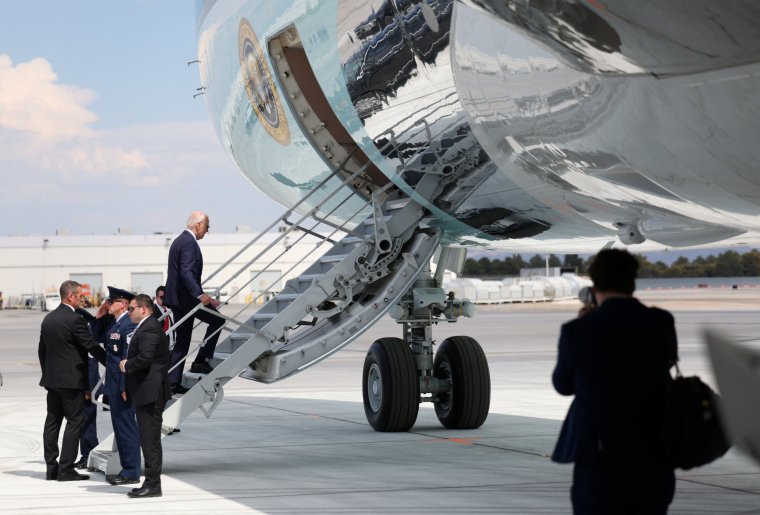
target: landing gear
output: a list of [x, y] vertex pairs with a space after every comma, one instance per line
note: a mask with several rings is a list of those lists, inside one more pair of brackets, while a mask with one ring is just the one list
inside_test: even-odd
[[434, 357], [432, 327], [439, 322], [454, 322], [458, 317], [474, 315], [474, 307], [469, 301], [455, 299], [453, 293], [447, 295], [439, 286], [441, 278], [430, 276], [429, 269], [420, 274], [412, 288], [389, 313], [403, 326], [403, 338], [382, 338], [372, 343], [365, 360], [363, 375], [363, 394], [365, 414], [371, 426], [378, 431], [407, 431], [415, 424], [419, 402], [433, 402], [438, 420], [446, 427], [452, 429], [476, 429], [486, 421], [490, 404], [490, 375], [485, 354], [477, 341], [467, 336], [456, 336], [444, 339]]
[[416, 421], [419, 405], [419, 382], [414, 356], [409, 346], [401, 338], [381, 338], [372, 344], [365, 359], [363, 374], [363, 396], [365, 413], [368, 421], [375, 430], [383, 432], [400, 432], [409, 431]]
[[490, 375], [485, 354], [477, 341], [467, 336], [455, 336], [446, 339], [441, 343], [436, 354], [434, 364], [434, 373], [436, 377], [448, 384], [447, 390], [439, 394], [434, 404], [437, 417], [444, 426], [451, 429], [474, 429], [480, 427], [486, 420], [490, 404]]

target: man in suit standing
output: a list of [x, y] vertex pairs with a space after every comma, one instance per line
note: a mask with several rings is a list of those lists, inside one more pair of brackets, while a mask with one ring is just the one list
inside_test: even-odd
[[[89, 476], [77, 473], [74, 467], [84, 415], [85, 392], [88, 388], [88, 374], [87, 353], [91, 353], [101, 364], [105, 364], [105, 352], [92, 337], [86, 321], [74, 311], [83, 303], [82, 286], [74, 281], [64, 281], [60, 288], [61, 305], [44, 317], [41, 327], [38, 353], [42, 374], [40, 383], [47, 391], [47, 415], [43, 432], [44, 454], [47, 467], [46, 480], [67, 481], [89, 479]], [[64, 416], [66, 424], [59, 457], [58, 438]]]
[[[214, 311], [219, 306], [218, 302], [202, 291], [201, 282], [203, 260], [200, 248], [197, 241], [203, 238], [210, 228], [208, 215], [197, 210], [189, 216], [185, 230], [173, 242], [169, 250], [167, 279], [164, 303], [172, 310], [175, 321], [180, 321], [199, 303]], [[220, 330], [225, 320], [203, 310], [198, 310], [176, 329], [176, 341], [171, 354], [171, 368], [178, 364], [169, 374], [173, 393], [183, 393], [187, 390], [181, 385], [184, 366], [184, 362], [180, 363], [188, 354], [192, 332], [195, 317], [208, 325], [204, 339], [205, 343], [200, 349], [191, 366], [190, 372], [206, 374], [213, 370], [207, 360], [213, 356]]]
[[169, 351], [167, 339], [161, 325], [152, 315], [154, 306], [149, 296], [140, 294], [130, 301], [129, 311], [131, 320], [138, 325], [131, 338], [127, 358], [119, 363], [121, 370], [126, 373], [126, 385], [128, 397], [136, 407], [137, 419], [145, 465], [145, 479], [141, 487], [133, 489], [127, 496], [135, 498], [162, 496], [161, 485], [162, 453], [161, 440], [162, 416], [165, 404], [171, 396], [168, 376], [169, 360]]
[[608, 249], [597, 254], [589, 270], [598, 307], [563, 325], [561, 331], [557, 363], [552, 376], [554, 387], [561, 395], [576, 395], [562, 427], [552, 460], [561, 463], [575, 462], [571, 495], [574, 514], [665, 514], [673, 498], [675, 487], [674, 471], [668, 460], [661, 436], [665, 391], [670, 380], [670, 369], [677, 360], [677, 342], [673, 316], [664, 310], [646, 307], [633, 297], [638, 261], [625, 250]]

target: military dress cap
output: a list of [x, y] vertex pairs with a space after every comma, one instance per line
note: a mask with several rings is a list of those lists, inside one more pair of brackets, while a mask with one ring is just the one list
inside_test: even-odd
[[119, 288], [108, 286], [109, 293], [108, 298], [109, 301], [115, 301], [113, 300], [124, 299], [130, 301], [135, 298], [135, 294]]

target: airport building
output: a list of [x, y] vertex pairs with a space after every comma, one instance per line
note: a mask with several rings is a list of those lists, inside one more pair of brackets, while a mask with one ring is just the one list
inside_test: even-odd
[[[13, 236], [0, 237], [0, 287], [4, 300], [4, 307], [9, 307], [40, 302], [46, 294], [55, 294], [63, 281], [71, 279], [86, 285], [89, 294], [95, 302], [100, 299], [108, 286], [117, 286], [131, 291], [153, 295], [156, 287], [165, 283], [169, 248], [177, 234], [152, 234]], [[264, 234], [219, 274], [203, 285], [208, 292], [220, 288], [220, 299], [238, 303], [256, 302], [259, 294], [268, 289], [274, 292], [281, 290], [287, 279], [297, 276], [327, 250], [326, 244], [317, 249], [320, 239], [294, 230], [277, 243], [273, 243], [280, 234], [274, 233]], [[199, 242], [204, 258], [204, 279], [256, 237], [257, 233], [239, 232], [225, 234], [209, 233]]]

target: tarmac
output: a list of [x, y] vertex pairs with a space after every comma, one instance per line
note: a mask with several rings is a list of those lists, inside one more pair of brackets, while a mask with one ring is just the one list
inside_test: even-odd
[[[377, 433], [367, 424], [362, 407], [361, 374], [366, 349], [377, 337], [400, 336], [400, 328], [386, 317], [342, 352], [296, 376], [268, 386], [238, 378], [225, 387], [225, 399], [209, 420], [199, 411], [182, 423], [181, 432], [163, 439], [163, 498], [129, 499], [125, 493], [132, 487], [107, 485], [101, 473], [93, 473], [89, 481], [60, 483], [46, 480], [42, 451], [42, 430], [45, 414], [45, 393], [38, 385], [40, 373], [36, 352], [42, 312], [0, 310], [0, 370], [5, 380], [0, 392], [0, 513], [363, 513], [571, 513], [569, 494], [573, 466], [553, 464], [549, 458], [570, 400], [555, 393], [550, 382], [560, 324], [574, 317], [579, 305], [576, 301], [563, 302], [480, 307], [475, 318], [438, 326], [434, 331], [437, 340], [460, 333], [479, 339], [488, 357], [492, 384], [490, 416], [479, 430], [451, 431], [440, 426], [430, 405], [422, 404], [415, 428], [406, 433]], [[760, 338], [760, 289], [708, 290], [643, 291], [639, 297], [646, 303], [670, 309], [676, 318], [684, 374], [698, 374], [707, 382], [715, 385], [700, 337], [701, 328], [711, 326], [753, 346]], [[669, 514], [760, 514], [760, 465], [731, 449], [726, 456], [705, 467], [677, 472], [676, 495]], [[98, 412], [98, 433], [102, 438], [111, 432], [109, 414]]]

